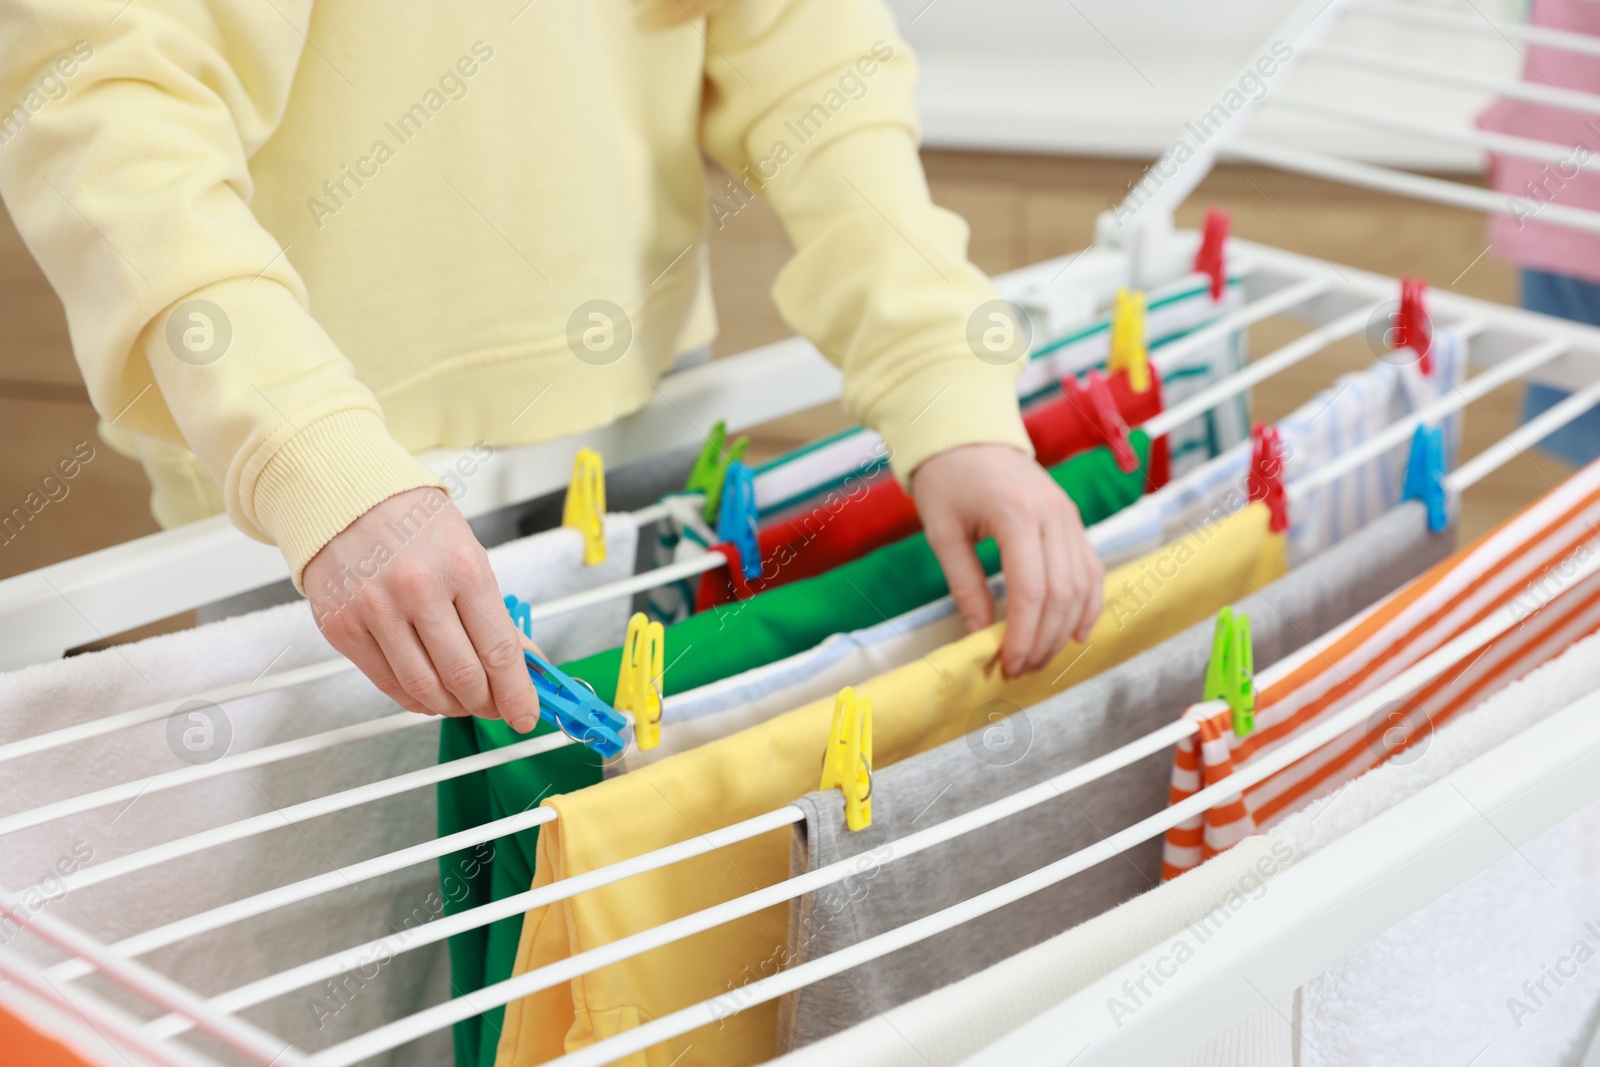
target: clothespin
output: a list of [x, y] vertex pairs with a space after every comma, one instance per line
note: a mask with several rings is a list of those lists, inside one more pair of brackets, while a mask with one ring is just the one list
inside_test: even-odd
[[708, 524], [717, 521], [726, 473], [730, 464], [742, 460], [750, 446], [748, 436], [740, 436], [725, 451], [726, 425], [724, 421], [718, 420], [713, 426], [695, 462], [685, 487], [689, 492], [701, 492], [704, 496], [702, 515]]
[[1204, 221], [1201, 243], [1196, 253], [1193, 269], [1209, 275], [1211, 280], [1210, 294], [1213, 301], [1221, 298], [1226, 288], [1225, 247], [1229, 234], [1231, 220], [1228, 213], [1216, 208], [1208, 208]]
[[1445, 451], [1442, 427], [1428, 427], [1420, 424], [1413, 435], [1403, 485], [1402, 500], [1419, 500], [1426, 506], [1429, 531], [1437, 533], [1445, 529], [1449, 520], [1447, 501], [1443, 480], [1445, 472]]
[[1151, 381], [1145, 331], [1146, 305], [1144, 292], [1119, 289], [1116, 298], [1110, 337], [1110, 353], [1108, 361], [1108, 374], [1125, 369], [1131, 389], [1141, 394], [1150, 387]]
[[1233, 714], [1233, 728], [1236, 736], [1248, 736], [1255, 728], [1254, 715], [1256, 699], [1253, 671], [1253, 649], [1248, 616], [1243, 613], [1235, 614], [1230, 607], [1223, 607], [1218, 615], [1211, 654], [1206, 671], [1203, 696], [1206, 701], [1221, 700], [1227, 703]]
[[723, 499], [717, 525], [718, 540], [734, 545], [739, 554], [745, 581], [753, 580], [761, 574], [757, 511], [753, 475], [749, 468], [740, 462], [729, 463], [724, 482]]
[[615, 709], [633, 714], [636, 742], [641, 752], [659, 746], [662, 712], [662, 698], [660, 680], [664, 672], [664, 629], [662, 623], [649, 621], [643, 613], [636, 613], [630, 618], [623, 647], [615, 700]]
[[562, 525], [578, 529], [584, 538], [584, 563], [591, 566], [606, 561], [606, 549], [604, 528], [605, 494], [603, 462], [599, 453], [587, 448], [581, 448], [575, 457], [571, 481], [565, 499]]
[[514, 623], [523, 634], [531, 640], [531, 605], [514, 595], [508, 595], [504, 597], [504, 602], [511, 616]]
[[578, 682], [533, 652], [524, 650], [525, 663], [539, 697], [541, 718], [555, 726], [572, 739], [593, 749], [603, 758], [610, 759], [620, 755], [627, 745], [623, 733], [627, 726], [626, 718], [604, 702], [585, 684]]
[[1420, 370], [1425, 374], [1432, 374], [1431, 339], [1431, 322], [1426, 305], [1426, 282], [1418, 278], [1402, 277], [1400, 307], [1396, 317], [1393, 349], [1409, 347], [1418, 353]]
[[872, 756], [872, 715], [870, 698], [856, 694], [851, 687], [845, 687], [837, 694], [823, 765], [820, 790], [843, 789], [847, 826], [852, 832], [871, 826]]
[[1247, 480], [1247, 496], [1252, 501], [1264, 501], [1270, 510], [1269, 529], [1275, 533], [1284, 533], [1289, 527], [1288, 505], [1283, 478], [1282, 445], [1278, 429], [1273, 425], [1258, 423], [1252, 429], [1253, 448], [1250, 468]]
[[1092, 368], [1081, 381], [1072, 376], [1062, 382], [1062, 389], [1069, 402], [1086, 420], [1099, 438], [1111, 451], [1120, 470], [1128, 474], [1139, 468], [1139, 460], [1130, 440], [1130, 431], [1114, 401], [1105, 377]]

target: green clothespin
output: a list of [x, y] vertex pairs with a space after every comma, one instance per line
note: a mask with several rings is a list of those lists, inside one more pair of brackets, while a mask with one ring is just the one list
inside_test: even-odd
[[686, 491], [703, 493], [705, 500], [702, 515], [707, 523], [716, 524], [719, 513], [722, 489], [729, 463], [743, 459], [749, 447], [748, 436], [739, 436], [725, 452], [726, 426], [724, 421], [718, 420], [712, 428], [695, 462], [685, 487]]
[[1248, 616], [1242, 613], [1235, 615], [1231, 608], [1225, 606], [1218, 614], [1212, 650], [1205, 677], [1204, 700], [1223, 700], [1233, 712], [1233, 729], [1237, 736], [1247, 736], [1254, 731], [1255, 694], [1253, 672], [1253, 653]]

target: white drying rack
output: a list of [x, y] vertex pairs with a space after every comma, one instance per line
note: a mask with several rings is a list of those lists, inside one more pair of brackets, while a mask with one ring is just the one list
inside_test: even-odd
[[[0, 973], [11, 981], [5, 1001], [61, 1028], [82, 1019], [119, 1041], [133, 1063], [194, 1065], [209, 1062], [180, 1036], [199, 1029], [251, 1062], [331, 1067], [359, 1062], [474, 1011], [453, 1002], [311, 1055], [234, 1018], [240, 1008], [349, 968], [360, 945], [209, 1001], [139, 963], [137, 953], [212, 929], [204, 916], [110, 946], [96, 942], [47, 913], [20, 915], [29, 930], [71, 957], [47, 975], [10, 948], [0, 948]], [[264, 552], [215, 522], [146, 539], [0, 584], [0, 644], [11, 644], [15, 663], [42, 661], [68, 646], [272, 581], [283, 572]], [[1284, 875], [1317, 890], [1272, 900], [1318, 918], [1302, 940], [1274, 941], [1260, 930], [1236, 930], [1237, 948], [1214, 954], [1208, 973], [1235, 987], [1246, 977], [1268, 996], [1288, 989], [1499, 855], [1479, 833], [1447, 869], [1404, 863], [1401, 848], [1438, 844], [1455, 821], [1415, 822], [1387, 848], [1353, 852], [1338, 878], [1327, 877], [1335, 849], [1317, 854]], [[837, 394], [838, 375], [801, 342], [786, 342], [672, 377], [656, 403], [635, 418], [586, 438], [502, 453], [480, 499], [464, 502], [473, 514], [559, 488], [573, 451], [589, 442], [619, 463], [697, 440], [713, 419], [740, 410], [747, 425], [816, 403]], [[1103, 220], [1097, 247], [1002, 278], [1006, 295], [1051, 316], [1104, 306], [1117, 287], [1134, 279], [1149, 287], [1186, 276], [1196, 236], [1172, 231], [1169, 208], [1186, 197], [1212, 162], [1196, 157], [1129, 199], [1135, 209]], [[1473, 364], [1487, 369], [1464, 388], [1479, 396], [1489, 384], [1538, 368], [1542, 377], [1582, 388], [1575, 398], [1456, 470], [1452, 487], [1463, 488], [1599, 400], [1600, 330], [1436, 291], [1429, 304], [1436, 322], [1462, 327]], [[1282, 313], [1313, 325], [1308, 337], [1256, 362], [1242, 378], [1256, 381], [1354, 333], [1398, 292], [1394, 280], [1235, 239], [1228, 254], [1245, 287], [1246, 304], [1210, 327], [1220, 334]], [[1253, 1001], [1237, 994], [1223, 1005], [1195, 968], [1185, 985], [1123, 1030], [1108, 1035], [1075, 998], [978, 1058], [978, 1062], [1066, 1063], [1062, 1033], [1097, 1035], [1079, 1063], [1167, 1062], [1229, 1026]], [[1494, 767], [1512, 784], [1552, 770], [1547, 786], [1506, 801], [1524, 838], [1600, 796], [1600, 736], [1590, 715], [1562, 713], [1535, 732], [1558, 740], [1565, 762], [1556, 767], [1523, 744], [1493, 754]], [[253, 913], [319, 897], [357, 879], [415, 864], [548, 820], [542, 809], [339, 870], [329, 877], [267, 893], [248, 903]], [[1481, 190], [1379, 169], [1323, 157], [1299, 167], [1280, 152], [1234, 139], [1248, 108], [1211, 149], [1338, 178], [1360, 174], [1362, 184], [1485, 209]], [[444, 765], [306, 802], [272, 818], [307, 819], [557, 746], [562, 739], [539, 738], [478, 757], [470, 768]], [[162, 776], [164, 789], [396, 729], [412, 716], [395, 716]], [[239, 823], [80, 871], [80, 888], [261, 831]], [[1316, 57], [1329, 20], [1347, 9], [1381, 13], [1395, 4], [1334, 0], [1303, 7], [1284, 31], [1302, 57]], [[148, 789], [153, 780], [111, 784], [93, 797], [0, 817], [0, 835]], [[0, 758], [64, 746], [71, 739], [157, 718], [172, 710], [165, 704], [0, 749]], [[167, 1015], [144, 1023], [80, 989], [72, 980], [97, 970]], [[610, 1044], [563, 1058], [573, 1064], [607, 1062], [628, 1049]], [[1140, 753], [1170, 746], [1179, 736], [1177, 726], [1141, 741]], [[257, 690], [244, 683], [205, 696], [216, 703]], [[433, 929], [432, 940], [466, 927], [459, 915]], [[326, 675], [313, 667], [276, 684], [304, 684]], [[1133, 756], [1123, 752], [1098, 763], [1099, 773]], [[1587, 229], [1592, 223], [1549, 214], [1546, 219]], [[716, 845], [716, 833], [673, 855]], [[496, 911], [509, 915], [532, 904], [520, 899]], [[633, 1037], [634, 1045], [672, 1028], [659, 1027]], [[825, 958], [812, 974], [847, 963]], [[774, 827], [793, 820], [781, 811], [770, 817]], [[645, 867], [607, 873], [609, 881]], [[1384, 895], [1371, 890], [1387, 874]], [[691, 1028], [689, 1014], [671, 1024]]]

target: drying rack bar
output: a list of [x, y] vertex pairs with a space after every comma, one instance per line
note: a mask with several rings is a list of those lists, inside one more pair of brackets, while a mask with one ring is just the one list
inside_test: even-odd
[[1466, 34], [1504, 41], [1519, 41], [1563, 50], [1585, 55], [1600, 57], [1600, 40], [1584, 34], [1493, 18], [1478, 12], [1472, 15], [1386, 0], [1351, 0], [1351, 12], [1382, 18], [1388, 21], [1450, 30]]
[[310, 1067], [304, 1055], [285, 1042], [244, 1021], [208, 1010], [200, 996], [149, 968], [109, 952], [106, 947], [63, 920], [43, 910], [31, 910], [8, 892], [0, 889], [0, 914], [56, 949], [75, 958], [92, 963], [123, 986], [153, 1005], [192, 1019], [200, 1030], [263, 1067]]
[[1410, 119], [1399, 113], [1383, 113], [1350, 106], [1345, 104], [1289, 94], [1279, 94], [1268, 101], [1273, 107], [1290, 109], [1307, 114], [1344, 121], [1360, 126], [1482, 149], [1490, 152], [1547, 163], [1569, 164], [1580, 169], [1600, 168], [1600, 154], [1585, 159], [1576, 159], [1571, 146], [1473, 127], [1459, 128]]
[[1592, 115], [1600, 115], [1600, 95], [1528, 82], [1491, 78], [1444, 68], [1425, 66], [1389, 56], [1369, 53], [1335, 45], [1317, 44], [1308, 49], [1316, 59], [1406, 79], [1548, 105]]
[[1544, 202], [1526, 197], [1514, 197], [1481, 188], [1305, 150], [1285, 147], [1245, 139], [1236, 141], [1226, 150], [1229, 157], [1246, 160], [1329, 180], [1446, 205], [1494, 214], [1529, 217], [1537, 215], [1541, 221], [1557, 224], [1589, 233], [1600, 233], [1600, 212]]
[[182, 1045], [158, 1040], [158, 1036], [144, 1032], [138, 1020], [82, 989], [63, 990], [51, 984], [40, 970], [13, 953], [0, 951], [0, 985], [10, 983], [14, 987], [7, 991], [8, 999], [25, 1001], [8, 1005], [46, 1033], [53, 1029], [51, 1022], [59, 1023], [62, 1030], [70, 1032], [74, 1025], [87, 1024], [128, 1062], [129, 1055], [141, 1057], [133, 1067], [146, 1067], [146, 1062], [157, 1067], [218, 1067], [215, 1061], [204, 1058]]
[[313, 819], [515, 761], [566, 746], [570, 741], [564, 734], [547, 734], [495, 749], [448, 761], [274, 810], [85, 867], [59, 879], [67, 892], [89, 887], [166, 862], [259, 834], [302, 824]]

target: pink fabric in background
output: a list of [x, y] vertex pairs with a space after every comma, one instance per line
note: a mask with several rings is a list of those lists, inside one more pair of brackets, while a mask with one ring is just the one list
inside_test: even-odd
[[[1600, 117], [1542, 104], [1501, 98], [1484, 109], [1476, 118], [1479, 128], [1561, 145], [1570, 151], [1553, 164], [1491, 153], [1490, 180], [1495, 189], [1510, 195], [1529, 197], [1562, 206], [1600, 210]], [[1491, 240], [1496, 254], [1522, 266], [1600, 282], [1600, 236], [1539, 221], [1536, 214], [1528, 217], [1496, 216], [1491, 223]], [[1600, 58], [1532, 43], [1523, 47], [1528, 60], [1522, 73], [1525, 82], [1600, 94]], [[1589, 0], [1531, 0], [1530, 22], [1537, 26], [1600, 37], [1600, 4]], [[1592, 156], [1594, 169], [1578, 173], [1575, 160]]]

